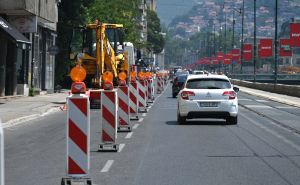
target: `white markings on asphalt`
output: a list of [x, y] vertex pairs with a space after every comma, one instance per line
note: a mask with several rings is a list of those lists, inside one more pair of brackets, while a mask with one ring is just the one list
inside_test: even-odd
[[147, 116], [147, 113], [143, 113], [142, 116], [145, 117]]
[[250, 99], [240, 99], [240, 98], [237, 100], [242, 101], [253, 101]]
[[132, 132], [128, 133], [125, 137], [125, 139], [130, 139], [132, 137], [133, 133], [134, 132]]
[[281, 109], [295, 109], [295, 107], [291, 107], [283, 106], [276, 106], [276, 108]]
[[300, 151], [300, 146], [291, 141], [287, 139], [283, 136], [281, 135], [277, 132], [258, 123], [254, 120], [242, 114], [239, 114], [246, 119], [251, 122], [258, 127], [259, 127], [264, 130], [268, 132], [274, 136], [275, 137], [276, 137], [289, 145], [295, 149], [299, 151]]
[[104, 173], [109, 171], [114, 162], [114, 160], [108, 160], [105, 165], [100, 172]]
[[264, 100], [257, 100], [255, 101], [265, 103], [270, 101]]
[[145, 119], [143, 118], [142, 118], [137, 121], [140, 122], [141, 122]]
[[119, 147], [118, 153], [119, 151], [119, 153], [122, 152], [123, 148], [124, 150], [125, 144], [120, 144]]
[[245, 105], [246, 107], [251, 108], [261, 108], [268, 109], [272, 109], [272, 107], [264, 105]]
[[150, 109], [151, 109], [152, 105], [147, 108]]
[[[139, 125], [140, 124], [135, 124], [133, 127], [133, 129], [137, 129]], [[142, 119], [143, 119], [142, 117], [139, 121]]]

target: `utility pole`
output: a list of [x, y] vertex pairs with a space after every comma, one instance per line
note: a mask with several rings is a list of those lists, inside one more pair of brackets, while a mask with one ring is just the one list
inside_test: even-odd
[[275, 79], [274, 83], [277, 84], [277, 76], [278, 68], [277, 70], [278, 60], [278, 36], [277, 32], [278, 34], [277, 28], [278, 30], [278, 0], [276, 0], [275, 7], [275, 36], [274, 40], [275, 44], [275, 53], [274, 51], [275, 55], [275, 72], [274, 81]]
[[[235, 35], [234, 36], [235, 32], [235, 13], [233, 9], [233, 16], [232, 31], [232, 44], [231, 48], [234, 49], [234, 42], [235, 44], [234, 39], [235, 41], [234, 37]], [[235, 72], [233, 72], [234, 70], [233, 62], [231, 65], [232, 70], [231, 68], [232, 74]]]
[[256, 82], [256, 67], [257, 53], [256, 38], [256, 2], [258, 1], [254, 0], [254, 42], [253, 44], [254, 46], [253, 45], [254, 49], [253, 53], [254, 51], [253, 66], [253, 71], [254, 69], [253, 73], [254, 77], [254, 82]]
[[242, 9], [242, 31], [241, 46], [241, 52], [240, 50], [241, 54], [241, 68], [240, 72], [241, 74], [243, 73], [243, 69], [244, 55], [243, 51], [244, 49], [244, 11], [245, 9], [244, 0], [243, 0]]

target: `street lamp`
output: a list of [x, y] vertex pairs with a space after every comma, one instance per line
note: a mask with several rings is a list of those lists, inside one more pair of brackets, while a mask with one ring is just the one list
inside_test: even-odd
[[253, 67], [254, 82], [256, 82], [256, 66], [257, 54], [256, 49], [257, 51], [256, 40], [256, 0], [254, 0], [254, 41], [253, 46], [254, 44], [253, 48], [254, 46], [254, 51], [252, 52], [254, 52]]
[[244, 48], [244, 13], [245, 7], [244, 0], [243, 0], [242, 9], [242, 31], [241, 46], [241, 52], [240, 50], [241, 54], [241, 67], [240, 72], [242, 75], [243, 71], [243, 64], [244, 56], [243, 52]]
[[274, 55], [275, 53], [275, 68], [274, 79], [274, 83], [277, 84], [277, 76], [278, 68], [277, 70], [278, 60], [278, 35], [277, 31], [278, 27], [278, 0], [276, 0], [275, 5], [275, 36], [274, 40], [275, 44], [274, 50], [275, 49]]

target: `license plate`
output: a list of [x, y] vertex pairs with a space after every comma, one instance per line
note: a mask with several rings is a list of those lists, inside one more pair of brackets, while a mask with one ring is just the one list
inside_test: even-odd
[[200, 107], [218, 107], [218, 102], [200, 102]]

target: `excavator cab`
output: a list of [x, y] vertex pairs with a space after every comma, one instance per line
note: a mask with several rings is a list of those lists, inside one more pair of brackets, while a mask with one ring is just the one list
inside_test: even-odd
[[119, 73], [124, 71], [128, 74], [128, 65], [126, 61], [126, 54], [124, 54], [123, 37], [123, 33], [122, 29], [123, 25], [115, 24], [109, 24], [96, 22], [96, 24], [89, 24], [84, 27], [74, 28], [70, 45], [70, 59], [75, 60], [76, 64], [80, 65], [85, 69], [87, 74], [86, 83], [88, 87], [96, 88], [100, 88], [102, 75], [106, 71], [111, 71], [114, 76], [114, 81], [116, 81]]

